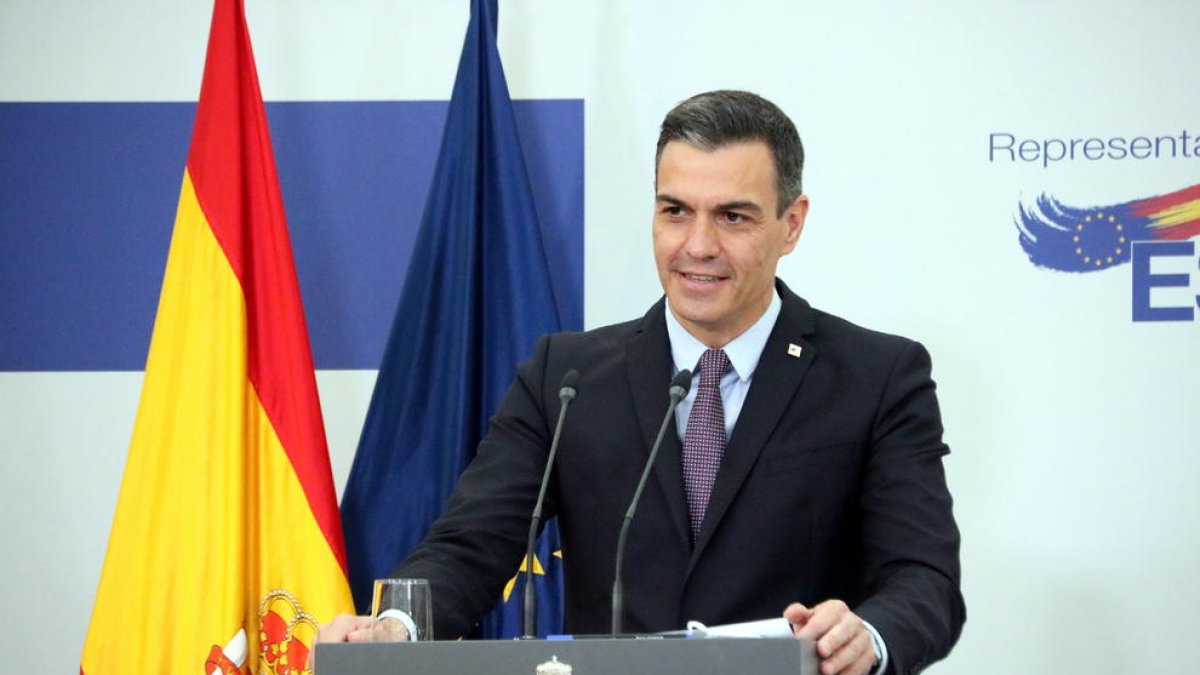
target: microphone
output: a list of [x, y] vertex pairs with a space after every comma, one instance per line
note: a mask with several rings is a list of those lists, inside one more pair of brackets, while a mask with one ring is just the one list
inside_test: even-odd
[[536, 635], [536, 600], [533, 576], [534, 547], [542, 515], [543, 505], [565, 418], [568, 407], [577, 395], [578, 371], [572, 368], [564, 374], [559, 388], [560, 409], [531, 521], [527, 542], [525, 584], [523, 600], [523, 639], [533, 639]]
[[681, 400], [686, 397], [690, 388], [692, 373], [686, 369], [681, 371], [673, 378], [669, 391], [670, 402], [665, 416], [636, 488], [619, 533], [617, 544], [615, 569], [612, 596], [612, 609], [611, 632], [613, 636], [621, 634], [623, 615], [623, 595], [622, 572], [625, 545], [629, 529], [642, 493], [663, 440], [668, 425], [672, 420], [675, 409]]

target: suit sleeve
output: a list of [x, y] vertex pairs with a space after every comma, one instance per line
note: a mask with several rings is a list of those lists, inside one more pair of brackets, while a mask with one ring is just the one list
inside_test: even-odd
[[[429, 579], [433, 598], [434, 630], [438, 639], [452, 639], [466, 635], [494, 605], [506, 581], [515, 574], [525, 550], [528, 529], [548, 451], [550, 428], [546, 421], [545, 372], [551, 338], [542, 337], [532, 357], [519, 365], [517, 375], [492, 419], [490, 429], [480, 443], [476, 455], [461, 476], [441, 516], [434, 522], [428, 535], [393, 571], [397, 577]], [[557, 416], [557, 399], [552, 400], [555, 409], [549, 412]]]
[[959, 534], [952, 512], [952, 499], [947, 487], [942, 460], [949, 450], [942, 440], [943, 432], [928, 353], [919, 343], [909, 343], [896, 360], [883, 389], [873, 423], [869, 456], [864, 473], [862, 494], [864, 575], [867, 584], [865, 601], [854, 611], [878, 630], [889, 650], [889, 673], [918, 673], [925, 665], [945, 656], [958, 638], [965, 619], [965, 608], [960, 591]]

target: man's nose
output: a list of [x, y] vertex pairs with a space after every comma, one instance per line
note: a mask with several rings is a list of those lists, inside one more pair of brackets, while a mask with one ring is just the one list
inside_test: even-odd
[[700, 216], [693, 221], [684, 244], [685, 252], [693, 259], [708, 259], [716, 257], [720, 251], [720, 247], [716, 225], [710, 216]]

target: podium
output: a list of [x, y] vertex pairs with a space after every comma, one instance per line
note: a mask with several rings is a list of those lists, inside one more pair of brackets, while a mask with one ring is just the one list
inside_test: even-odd
[[571, 669], [542, 668], [544, 672], [578, 675], [682, 674], [693, 675], [818, 675], [818, 661], [813, 642], [794, 638], [772, 639], [709, 638], [705, 639], [631, 637], [604, 639], [413, 642], [391, 643], [323, 643], [315, 646], [314, 675], [538, 675], [539, 666], [556, 661]]

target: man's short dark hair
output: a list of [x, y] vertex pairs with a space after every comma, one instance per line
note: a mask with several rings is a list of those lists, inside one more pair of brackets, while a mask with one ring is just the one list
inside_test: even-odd
[[672, 141], [682, 141], [696, 148], [711, 151], [733, 143], [760, 141], [766, 143], [772, 155], [775, 170], [777, 195], [777, 216], [782, 216], [794, 200], [802, 194], [803, 146], [794, 124], [775, 104], [753, 93], [733, 90], [720, 90], [699, 94], [683, 101], [668, 112], [662, 123], [656, 151], [655, 172], [665, 146]]

